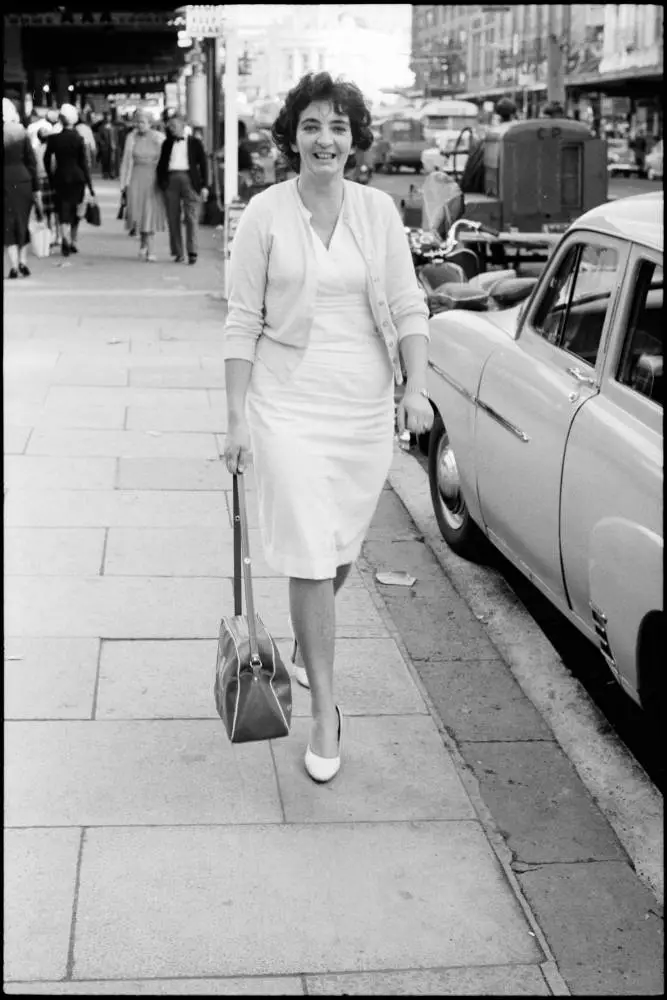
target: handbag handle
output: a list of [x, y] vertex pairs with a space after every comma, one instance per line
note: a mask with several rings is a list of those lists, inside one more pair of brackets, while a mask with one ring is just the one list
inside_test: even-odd
[[249, 547], [245, 487], [241, 476], [234, 474], [233, 479], [234, 561], [234, 600], [236, 616], [242, 616], [242, 600], [241, 587], [244, 582], [248, 624], [251, 661], [259, 660], [255, 613], [252, 586], [251, 561]]

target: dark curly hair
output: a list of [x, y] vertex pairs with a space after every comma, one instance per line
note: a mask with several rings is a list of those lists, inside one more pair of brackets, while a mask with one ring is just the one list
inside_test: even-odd
[[[288, 161], [291, 167], [298, 173], [300, 168], [300, 155], [292, 149], [292, 144], [296, 142], [296, 135], [300, 116], [309, 104], [316, 101], [327, 101], [331, 103], [338, 114], [345, 114], [349, 117], [352, 135], [352, 143], [355, 148], [363, 151], [370, 148], [374, 138], [370, 127], [371, 113], [359, 88], [355, 84], [340, 79], [334, 80], [328, 72], [322, 72], [315, 74], [305, 74], [288, 93], [284, 105], [272, 127], [271, 132], [275, 144]], [[355, 161], [352, 153], [347, 165], [351, 165]]]

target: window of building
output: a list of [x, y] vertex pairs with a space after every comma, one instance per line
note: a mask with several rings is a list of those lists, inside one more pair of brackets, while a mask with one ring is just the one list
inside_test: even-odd
[[663, 303], [663, 268], [654, 261], [642, 260], [637, 270], [633, 298], [622, 356], [617, 374], [618, 381], [663, 407], [663, 368], [664, 360]]
[[304, 74], [308, 73], [310, 69], [310, 56], [308, 52], [301, 53], [302, 73]]
[[293, 78], [295, 69], [294, 64], [294, 57], [292, 53], [287, 55], [287, 74], [289, 78]]
[[318, 69], [320, 72], [324, 71], [326, 62], [326, 56], [325, 52], [320, 51], [318, 55]]

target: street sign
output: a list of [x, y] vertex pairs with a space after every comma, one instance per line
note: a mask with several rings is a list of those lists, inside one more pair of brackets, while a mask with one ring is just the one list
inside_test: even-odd
[[224, 5], [189, 5], [185, 8], [186, 16], [185, 33], [192, 38], [216, 38], [224, 36], [226, 9]]

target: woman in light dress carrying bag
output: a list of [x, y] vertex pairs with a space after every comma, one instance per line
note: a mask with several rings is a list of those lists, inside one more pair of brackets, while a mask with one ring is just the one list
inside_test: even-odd
[[342, 717], [334, 695], [335, 599], [361, 549], [392, 461], [394, 433], [394, 382], [403, 382], [401, 357], [408, 381], [398, 414], [399, 427], [422, 433], [433, 424], [426, 388], [429, 315], [415, 276], [403, 223], [389, 194], [343, 180], [350, 154], [371, 147], [370, 113], [358, 88], [322, 73], [304, 76], [290, 93], [273, 127], [274, 141], [299, 175], [256, 195], [245, 209], [234, 240], [230, 264], [230, 289], [224, 341], [228, 418], [225, 458], [230, 473], [245, 471], [253, 454], [261, 533], [266, 562], [288, 578], [296, 679], [311, 690], [312, 724], [305, 767], [314, 781], [327, 782], [339, 771], [341, 756]]

